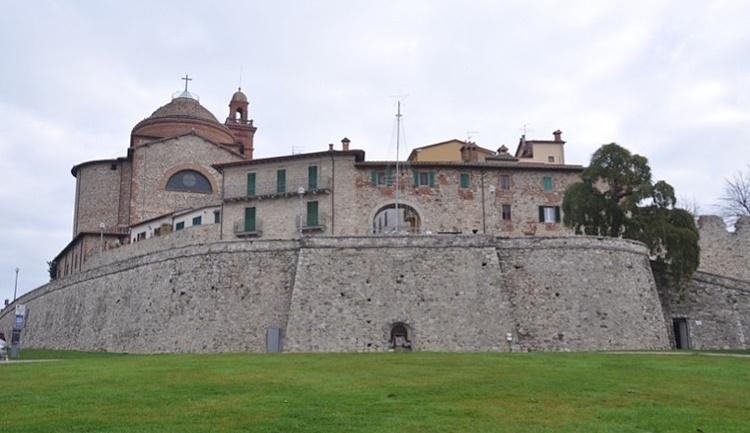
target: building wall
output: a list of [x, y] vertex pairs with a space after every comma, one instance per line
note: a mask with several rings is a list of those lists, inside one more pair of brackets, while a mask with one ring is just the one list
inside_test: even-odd
[[736, 222], [734, 231], [730, 232], [721, 217], [715, 216], [701, 216], [698, 223], [700, 234], [701, 260], [699, 270], [705, 272], [746, 281], [750, 281], [750, 268], [748, 258], [750, 254], [750, 217], [743, 217]]
[[[203, 352], [266, 351], [265, 336], [269, 328], [282, 328], [284, 351], [358, 351], [385, 350], [390, 326], [398, 322], [409, 326], [414, 350], [474, 351], [499, 350], [567, 350], [662, 349], [669, 345], [644, 246], [628, 241], [582, 237], [509, 239], [496, 241], [486, 236], [366, 237], [306, 238], [300, 241], [207, 241], [217, 232], [207, 225], [125, 246], [101, 254], [102, 261], [91, 260], [82, 272], [53, 282], [19, 298], [30, 314], [23, 336], [24, 347], [147, 353], [187, 351]], [[12, 313], [0, 313], [0, 330], [12, 326]], [[512, 348], [504, 341], [507, 332], [513, 336]]]
[[[129, 225], [133, 225], [143, 221], [179, 210], [202, 207], [219, 204], [221, 200], [221, 176], [210, 164], [240, 160], [242, 158], [196, 135], [186, 135], [140, 146], [132, 152], [133, 178], [130, 186], [131, 198]], [[212, 185], [212, 194], [207, 194], [190, 192], [170, 191], [165, 189], [167, 181], [171, 175], [186, 169], [196, 170], [208, 178]]]
[[118, 224], [118, 208], [122, 165], [114, 160], [93, 162], [79, 166], [76, 173], [76, 196], [74, 220], [73, 237], [83, 232], [100, 232], [100, 223], [104, 223], [107, 231], [114, 230]]

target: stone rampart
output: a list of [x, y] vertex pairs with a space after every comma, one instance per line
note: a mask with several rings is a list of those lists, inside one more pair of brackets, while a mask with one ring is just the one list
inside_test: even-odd
[[[162, 239], [170, 247], [158, 250], [146, 243], [114, 251], [114, 255], [71, 276], [53, 282], [19, 298], [31, 314], [22, 335], [25, 347], [143, 353], [166, 352], [266, 352], [266, 332], [270, 327], [282, 329], [284, 351], [380, 351], [389, 349], [392, 326], [400, 324], [408, 328], [412, 350], [456, 351], [661, 349], [670, 347], [644, 245], [621, 240], [584, 237], [498, 239], [481, 236], [360, 237], [314, 237], [296, 241], [216, 241], [192, 243], [175, 238]], [[0, 329], [10, 330], [13, 315], [5, 310], [0, 316]], [[513, 339], [509, 347], [505, 337], [509, 333]]]
[[698, 224], [700, 232], [701, 260], [699, 270], [705, 272], [745, 281], [750, 281], [750, 223], [750, 217], [742, 217], [735, 224], [734, 231], [730, 232], [720, 216], [700, 216]]

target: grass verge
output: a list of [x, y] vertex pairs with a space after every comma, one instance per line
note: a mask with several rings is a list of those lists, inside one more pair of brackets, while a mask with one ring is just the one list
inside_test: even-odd
[[1, 432], [384, 432], [750, 432], [750, 358], [707, 356], [661, 356], [657, 354], [541, 353], [515, 354], [483, 353], [464, 354], [428, 353], [327, 354], [117, 355], [23, 349], [22, 358], [59, 359], [43, 363], [10, 363], [0, 366]]

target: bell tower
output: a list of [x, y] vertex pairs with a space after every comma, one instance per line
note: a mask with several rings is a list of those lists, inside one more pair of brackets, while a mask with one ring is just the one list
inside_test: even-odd
[[248, 101], [246, 95], [239, 89], [233, 95], [229, 105], [229, 117], [226, 119], [225, 124], [235, 136], [240, 152], [244, 155], [246, 159], [253, 159], [253, 144], [254, 134], [257, 128], [253, 126], [253, 120], [248, 118]]

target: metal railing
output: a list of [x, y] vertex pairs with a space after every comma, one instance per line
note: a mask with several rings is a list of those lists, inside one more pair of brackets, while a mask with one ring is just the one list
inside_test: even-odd
[[318, 215], [317, 221], [309, 221], [306, 215], [296, 215], [296, 227], [298, 231], [306, 232], [321, 231], [326, 231], [326, 220], [325, 215]]
[[303, 178], [287, 179], [282, 189], [276, 181], [256, 183], [254, 191], [248, 191], [247, 184], [239, 185], [226, 185], [224, 191], [224, 199], [228, 200], [249, 199], [247, 200], [298, 196], [300, 187], [304, 190], [304, 195], [312, 193], [325, 193], [330, 192], [332, 183], [330, 176], [319, 176], [315, 184], [315, 188], [309, 188], [310, 184], [308, 177]]
[[244, 220], [235, 221], [233, 227], [234, 234], [239, 237], [244, 237], [261, 236], [262, 232], [263, 220], [257, 219], [256, 218], [254, 230], [247, 230], [247, 228]]

